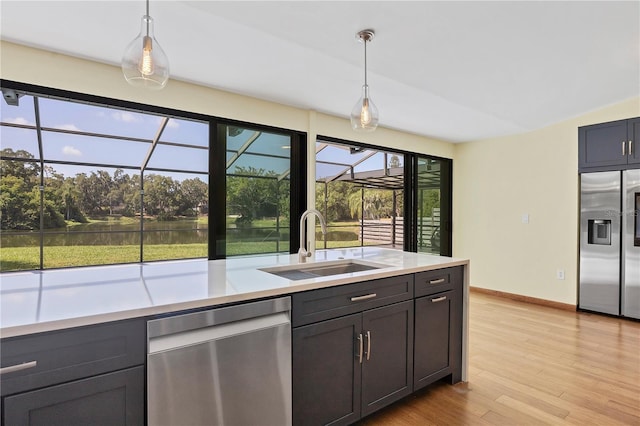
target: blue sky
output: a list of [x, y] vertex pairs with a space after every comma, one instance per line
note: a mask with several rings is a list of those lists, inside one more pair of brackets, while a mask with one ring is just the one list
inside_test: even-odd
[[[42, 127], [146, 139], [154, 139], [161, 122], [161, 116], [44, 98], [39, 98], [40, 118]], [[139, 169], [147, 155], [151, 143], [130, 141], [119, 139], [42, 131], [44, 159], [59, 161], [121, 165]], [[162, 145], [158, 144], [147, 167], [152, 167], [200, 172], [208, 172], [208, 150]], [[171, 118], [162, 134], [161, 141], [172, 142], [207, 148], [209, 142], [208, 123]], [[37, 135], [35, 130], [1, 126], [0, 133], [2, 148], [23, 149], [38, 157]], [[2, 103], [1, 118], [3, 122], [35, 126], [34, 102], [32, 96], [22, 96], [18, 107]], [[52, 165], [56, 171], [71, 177], [77, 173], [87, 173], [98, 168], [69, 165]], [[170, 173], [180, 180], [198, 175], [181, 175]], [[101, 166], [103, 170], [113, 171]], [[137, 173], [133, 170], [126, 173]]]
[[[163, 117], [157, 115], [48, 98], [39, 98], [40, 119], [42, 127], [151, 140], [157, 132]], [[111, 138], [43, 131], [43, 152], [46, 160], [113, 165], [123, 166], [128, 174], [137, 174], [149, 151], [150, 143]], [[208, 173], [208, 123], [181, 119], [171, 118], [161, 136], [161, 141], [196, 146], [204, 149], [163, 145], [157, 145], [147, 167]], [[228, 148], [236, 151], [252, 138], [257, 139], [242, 156], [230, 166], [229, 172], [238, 167], [252, 167], [274, 172], [279, 175], [289, 169], [290, 136], [246, 130], [239, 134], [228, 138]], [[0, 147], [27, 151], [38, 157], [37, 135], [35, 130], [0, 126]], [[25, 95], [20, 98], [19, 106], [10, 106], [3, 102], [0, 110], [2, 122], [33, 126], [36, 122], [33, 96]], [[317, 154], [318, 160], [352, 164], [367, 156], [371, 151], [351, 154], [348, 147], [329, 146]], [[100, 169], [113, 174], [115, 168], [54, 164], [53, 169], [67, 177]], [[354, 167], [356, 172], [383, 169], [384, 157], [381, 151]], [[344, 171], [344, 167], [317, 163], [317, 178], [329, 177]], [[168, 172], [147, 172], [167, 175], [179, 180], [197, 177], [205, 181], [207, 176], [196, 174], [183, 174]], [[234, 153], [227, 152], [227, 162]], [[259, 156], [254, 154], [267, 154], [274, 157]], [[403, 160], [399, 155], [401, 166]]]

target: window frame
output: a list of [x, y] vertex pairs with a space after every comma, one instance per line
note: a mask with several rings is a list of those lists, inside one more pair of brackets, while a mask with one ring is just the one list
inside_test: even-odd
[[440, 256], [452, 256], [452, 195], [453, 161], [447, 158], [370, 144], [353, 141], [322, 135], [317, 135], [316, 141], [318, 141], [392, 153], [404, 156], [404, 187], [403, 194], [404, 234], [403, 251], [418, 252], [418, 206], [417, 202], [418, 196], [418, 159], [429, 159], [442, 162], [443, 168], [441, 176], [441, 222], [445, 231], [441, 234]]
[[[229, 126], [287, 135], [291, 138], [290, 223], [289, 254], [297, 253], [300, 237], [296, 219], [307, 209], [307, 132], [254, 123], [129, 101], [0, 79], [0, 87], [34, 95], [42, 98], [47, 97], [107, 107], [121, 110], [154, 114], [209, 123], [209, 165], [207, 182], [209, 189], [209, 206], [218, 206], [224, 213], [213, 216], [209, 215], [208, 232], [208, 260], [226, 258], [226, 163], [225, 128]], [[318, 134], [316, 139], [332, 143], [359, 147], [397, 154], [404, 156], [404, 251], [417, 252], [417, 166], [418, 158], [426, 158], [441, 161], [443, 165], [441, 193], [442, 197], [441, 220], [445, 231], [442, 235], [441, 256], [452, 256], [452, 187], [453, 163], [451, 159], [370, 144], [358, 142]], [[44, 269], [42, 248], [41, 244], [40, 261], [40, 270]], [[40, 159], [34, 160], [42, 165], [44, 160], [40, 152]], [[39, 234], [43, 235], [43, 227], [41, 223]], [[41, 183], [45, 176], [41, 172]], [[166, 261], [171, 259], [155, 260]], [[68, 266], [74, 268], [81, 266]]]
[[[227, 150], [225, 144], [227, 127], [239, 127], [244, 129], [285, 135], [289, 136], [291, 141], [290, 172], [290, 193], [289, 210], [290, 218], [299, 218], [306, 208], [307, 187], [306, 183], [307, 157], [307, 133], [292, 130], [229, 119], [217, 119], [215, 123], [215, 131], [209, 133], [216, 134], [210, 148], [210, 157], [209, 161], [210, 169], [209, 175], [211, 182], [224, 182], [224, 191], [217, 191], [214, 198], [210, 190], [210, 205], [222, 206], [221, 209], [226, 212], [226, 179], [227, 175], [226, 162], [226, 154]], [[226, 247], [226, 215], [215, 215], [214, 220], [209, 222], [209, 259], [223, 259], [227, 258]], [[289, 230], [289, 254], [297, 253], [299, 241], [299, 229], [296, 225], [297, 221], [290, 219]]]
[[[226, 258], [225, 246], [226, 228], [226, 169], [225, 164], [226, 154], [225, 137], [219, 133], [225, 131], [226, 126], [233, 126], [287, 135], [291, 137], [290, 212], [291, 217], [299, 217], [306, 207], [306, 170], [307, 166], [306, 145], [307, 135], [303, 132], [214, 116], [118, 99], [40, 86], [8, 80], [0, 79], [0, 87], [22, 93], [27, 93], [39, 98], [51, 98], [100, 106], [117, 110], [153, 114], [203, 122], [209, 125], [208, 149], [209, 155], [208, 171], [206, 180], [209, 188], [209, 210], [211, 214], [211, 206], [221, 206], [223, 214], [209, 215], [208, 232], [208, 251], [207, 256], [209, 260]], [[44, 268], [42, 210], [44, 206], [40, 203], [41, 221], [39, 231], [31, 231], [40, 235], [39, 270], [73, 268], [98, 265], [66, 266], [62, 268]], [[296, 253], [299, 231], [293, 219], [290, 224], [289, 253]], [[41, 152], [38, 158], [32, 161], [38, 164], [64, 164], [59, 161], [45, 162]], [[85, 165], [115, 168], [118, 165], [87, 164]], [[179, 259], [160, 259], [146, 262], [166, 261]], [[44, 172], [41, 172], [40, 181], [41, 187], [44, 177]], [[130, 167], [122, 167], [126, 171], [135, 170]], [[141, 257], [143, 250], [142, 237], [140, 247]], [[148, 168], [149, 171], [164, 171]], [[112, 263], [107, 265], [114, 265], [119, 263]], [[219, 182], [225, 182], [222, 186]], [[36, 127], [40, 127], [37, 122]]]

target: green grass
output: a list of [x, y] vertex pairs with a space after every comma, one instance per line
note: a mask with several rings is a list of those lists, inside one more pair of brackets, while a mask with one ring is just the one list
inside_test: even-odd
[[[85, 245], [81, 246], [50, 246], [44, 248], [44, 268], [54, 268], [138, 262], [140, 249], [139, 245], [106, 246], [94, 246]], [[157, 245], [144, 245], [144, 257], [145, 261], [168, 259], [176, 259], [202, 257], [207, 258], [207, 244], [157, 244]], [[0, 271], [31, 270], [39, 268], [39, 247], [4, 247], [0, 252]]]
[[[139, 262], [139, 245], [124, 245], [120, 246], [112, 245], [79, 245], [77, 246], [48, 246], [44, 248], [44, 269], [54, 268]], [[144, 261], [171, 259], [196, 258], [206, 258], [208, 254], [207, 244], [144, 244]], [[29, 270], [39, 269], [39, 246], [29, 247], [3, 247], [0, 251], [0, 272], [6, 271]], [[274, 241], [265, 241], [261, 242], [233, 242], [227, 243], [227, 256], [273, 253], [277, 250]], [[327, 241], [327, 248], [359, 247], [359, 241], [355, 240], [349, 241]], [[280, 242], [279, 252], [288, 252], [289, 248], [288, 242]], [[332, 230], [349, 231], [355, 232], [359, 228], [341, 227]], [[316, 248], [321, 250], [324, 246], [323, 241], [317, 241]], [[267, 222], [260, 221], [261, 226], [265, 226]], [[206, 222], [207, 217], [198, 219]], [[365, 245], [376, 245], [372, 243]]]
[[[274, 253], [276, 249], [276, 243], [267, 241], [265, 242], [243, 242], [227, 243], [226, 248], [227, 256], [254, 254], [261, 254]], [[288, 242], [281, 242], [279, 248], [280, 252], [288, 252], [289, 248]]]

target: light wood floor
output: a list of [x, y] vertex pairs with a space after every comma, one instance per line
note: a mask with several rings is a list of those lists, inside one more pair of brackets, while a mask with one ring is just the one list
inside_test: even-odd
[[484, 294], [472, 293], [470, 304], [470, 358], [469, 381], [452, 386], [442, 383], [437, 383], [365, 419], [361, 425], [409, 426], [422, 425], [538, 425], [543, 424], [612, 425], [640, 425], [640, 322], [540, 306]]

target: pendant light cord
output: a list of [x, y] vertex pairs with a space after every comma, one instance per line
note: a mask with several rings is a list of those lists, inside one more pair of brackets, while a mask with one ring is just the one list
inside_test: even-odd
[[366, 87], [367, 85], [367, 37], [363, 38], [364, 50], [364, 81]]
[[146, 24], [146, 35], [149, 36], [149, 0], [146, 0], [146, 17], [147, 15]]

